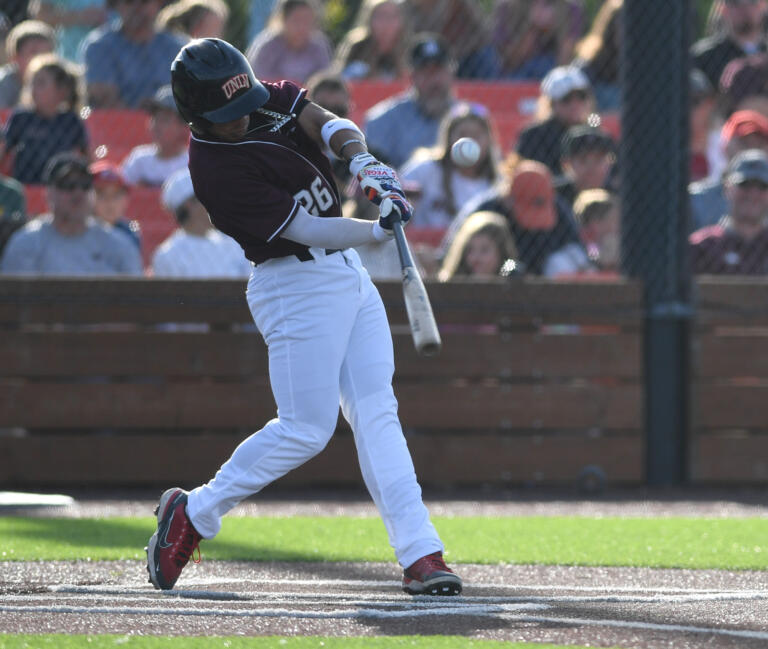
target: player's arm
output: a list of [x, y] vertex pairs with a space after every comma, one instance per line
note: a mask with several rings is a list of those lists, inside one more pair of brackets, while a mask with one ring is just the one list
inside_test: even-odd
[[378, 222], [351, 218], [331, 217], [318, 217], [311, 214], [303, 207], [299, 207], [296, 214], [288, 226], [281, 232], [280, 237], [311, 247], [330, 248], [345, 248], [358, 246], [376, 241], [382, 242], [391, 239], [391, 226], [388, 231], [380, 218]]

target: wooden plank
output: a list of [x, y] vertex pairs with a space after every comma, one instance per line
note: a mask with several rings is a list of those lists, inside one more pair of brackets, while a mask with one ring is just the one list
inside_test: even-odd
[[[183, 383], [154, 382], [150, 383], [31, 383], [6, 385], [0, 392], [0, 427], [68, 429], [79, 428], [152, 429], [257, 429], [276, 414], [270, 387], [257, 383], [217, 383], [198, 381]], [[394, 387], [400, 403], [399, 413], [404, 427], [412, 429], [467, 430], [510, 429], [541, 430], [553, 428], [574, 429], [636, 430], [641, 428], [641, 388], [637, 385], [604, 386], [595, 384], [571, 385], [434, 385], [413, 384]]]
[[[141, 331], [129, 332], [65, 332], [43, 333], [6, 332], [0, 340], [0, 364], [6, 377], [115, 376], [237, 377], [248, 380], [268, 376], [267, 348], [260, 334], [253, 332], [166, 333]], [[443, 350], [439, 356], [422, 358], [415, 352], [410, 333], [394, 334], [397, 380], [445, 382], [460, 377], [487, 377], [543, 379], [549, 378], [610, 377], [637, 379], [641, 374], [640, 337], [634, 334], [602, 335], [544, 335], [531, 332], [495, 335], [447, 334], [443, 337]]]
[[694, 371], [696, 376], [700, 378], [723, 379], [734, 377], [756, 377], [768, 379], [768, 335], [745, 332], [739, 334], [727, 335], [704, 332], [695, 337]]
[[768, 385], [725, 385], [699, 382], [693, 386], [693, 415], [694, 429], [751, 429], [768, 431]]
[[750, 484], [758, 483], [765, 484], [768, 479], [768, 435], [719, 434], [696, 435], [692, 454], [691, 477], [693, 482], [710, 483]]
[[[8, 487], [79, 485], [106, 485], [137, 486], [178, 484], [190, 488], [211, 478], [242, 438], [233, 434], [184, 436], [155, 434], [151, 435], [41, 435], [17, 439], [0, 437], [0, 485]], [[642, 441], [639, 435], [601, 436], [576, 435], [548, 436], [528, 435], [520, 436], [487, 434], [455, 435], [434, 434], [411, 437], [408, 441], [421, 485], [567, 483], [574, 484], [581, 469], [587, 465], [597, 465], [602, 468], [609, 483], [638, 483], [643, 479], [642, 460]], [[275, 486], [361, 485], [362, 481], [351, 435], [336, 435], [322, 453], [280, 479]]]
[[[245, 282], [234, 280], [84, 279], [0, 278], [0, 323], [13, 326], [43, 323], [77, 324], [126, 322], [130, 323], [205, 322], [220, 325], [252, 322], [244, 299]], [[621, 324], [636, 327], [640, 324], [641, 287], [638, 283], [624, 280], [602, 283], [557, 282], [536, 278], [518, 281], [458, 282], [446, 283], [428, 282], [428, 289], [438, 321], [442, 325], [455, 323], [539, 326], [543, 324], [596, 323]], [[401, 282], [377, 283], [392, 323], [406, 323]]]
[[710, 326], [720, 324], [739, 324], [764, 325], [768, 324], [768, 278], [728, 277], [716, 277], [697, 278], [695, 285], [696, 307], [696, 323], [700, 326]]

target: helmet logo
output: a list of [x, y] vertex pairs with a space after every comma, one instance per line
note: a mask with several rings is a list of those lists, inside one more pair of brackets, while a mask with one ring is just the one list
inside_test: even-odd
[[237, 90], [250, 87], [250, 81], [248, 76], [245, 72], [234, 76], [229, 79], [222, 85], [222, 89], [224, 92], [228, 101], [234, 95]]

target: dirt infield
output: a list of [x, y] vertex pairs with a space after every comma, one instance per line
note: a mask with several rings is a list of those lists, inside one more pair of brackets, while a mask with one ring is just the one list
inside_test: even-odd
[[[0, 562], [0, 632], [133, 633], [181, 635], [284, 635], [378, 636], [396, 634], [456, 634], [476, 638], [633, 648], [768, 648], [768, 572], [746, 572], [531, 566], [456, 565], [465, 582], [465, 593], [457, 598], [410, 597], [400, 592], [400, 571], [394, 563], [258, 563], [205, 561], [184, 571], [177, 590], [166, 593], [155, 592], [147, 582], [144, 562]], [[426, 500], [433, 514], [518, 515], [526, 514], [761, 516], [768, 515], [761, 493], [748, 496], [723, 494], [706, 500], [700, 497], [626, 498], [580, 501], [569, 496], [544, 499]], [[320, 497], [312, 502], [278, 497], [241, 505], [233, 515], [316, 514], [376, 515], [365, 499]], [[154, 500], [146, 494], [135, 494], [126, 499], [116, 495], [80, 501], [66, 511], [35, 510], [36, 516], [51, 513], [70, 516], [149, 515]]]

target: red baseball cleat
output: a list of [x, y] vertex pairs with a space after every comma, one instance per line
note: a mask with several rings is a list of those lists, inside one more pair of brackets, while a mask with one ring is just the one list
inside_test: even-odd
[[157, 529], [150, 539], [146, 548], [149, 579], [156, 589], [168, 590], [172, 588], [198, 545], [202, 537], [195, 529], [186, 514], [187, 492], [179, 488], [172, 488], [164, 492], [155, 511], [158, 521]]
[[404, 570], [403, 590], [412, 595], [427, 595], [446, 596], [459, 595], [462, 591], [462, 580], [445, 563], [442, 556], [442, 552], [438, 551], [423, 557]]

